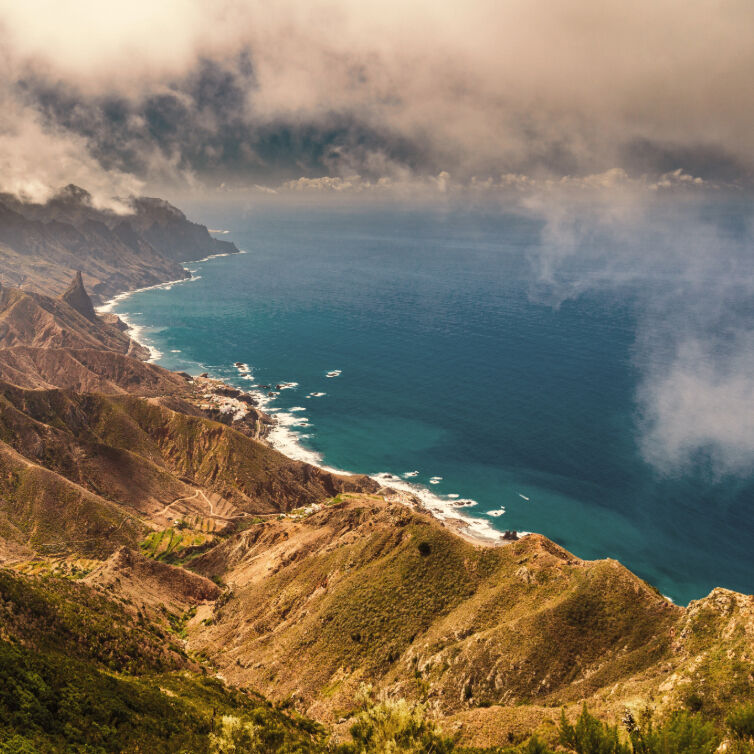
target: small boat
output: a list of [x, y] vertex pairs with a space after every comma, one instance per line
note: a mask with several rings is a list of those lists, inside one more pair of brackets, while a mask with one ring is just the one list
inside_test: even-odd
[[530, 498], [520, 493], [518, 493], [521, 498], [526, 501], [530, 501]]

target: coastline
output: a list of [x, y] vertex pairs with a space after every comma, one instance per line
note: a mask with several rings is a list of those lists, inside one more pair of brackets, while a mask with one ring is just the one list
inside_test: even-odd
[[[425, 512], [462, 538], [478, 546], [500, 546], [527, 536], [530, 532], [500, 531], [484, 519], [465, 514], [464, 510], [476, 506], [476, 501], [464, 498], [444, 499], [428, 489], [389, 472], [380, 472], [367, 475], [379, 484], [386, 498]], [[251, 366], [239, 362], [231, 362], [239, 372], [239, 378], [252, 382], [251, 389], [243, 391], [255, 400], [256, 409], [271, 419], [271, 424], [258, 439], [292, 460], [303, 462], [334, 474], [349, 476], [361, 473], [339, 469], [325, 464], [321, 454], [303, 446], [293, 427], [304, 426], [301, 418], [294, 415], [291, 411], [270, 406], [280, 392], [265, 392], [255, 385]], [[148, 363], [156, 363], [164, 354], [154, 345], [141, 339], [147, 326], [134, 324], [124, 315], [114, 310], [117, 305], [135, 294], [150, 290], [170, 290], [174, 285], [187, 283], [201, 279], [196, 270], [186, 266], [207, 262], [234, 254], [246, 254], [244, 250], [211, 255], [181, 263], [189, 276], [119, 293], [95, 308], [98, 314], [115, 314], [123, 323], [130, 338], [150, 352]], [[209, 374], [211, 380], [234, 390], [240, 389], [217, 376]], [[286, 383], [278, 387], [285, 389], [298, 387], [298, 383]]]

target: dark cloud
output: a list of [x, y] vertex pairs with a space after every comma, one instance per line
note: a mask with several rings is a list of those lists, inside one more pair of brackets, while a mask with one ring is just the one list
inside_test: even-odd
[[154, 166], [188, 172], [211, 182], [244, 183], [250, 180], [277, 182], [305, 176], [314, 177], [358, 169], [368, 178], [378, 179], [379, 164], [369, 166], [369, 155], [380, 154], [388, 161], [418, 172], [439, 169], [426, 149], [419, 143], [359, 121], [353, 113], [331, 113], [313, 122], [296, 119], [258, 119], [247, 108], [248, 93], [255, 87], [252, 65], [247, 54], [225, 63], [202, 59], [188, 75], [168, 84], [159, 91], [136, 99], [110, 95], [89, 95], [66, 84], [31, 75], [17, 82], [24, 101], [38, 112], [45, 128], [61, 128], [86, 140], [90, 152], [106, 170], [115, 169], [150, 179]]
[[[12, 104], [0, 116], [0, 130], [47, 138], [69, 156], [82, 149], [82, 175], [98, 164], [115, 175], [130, 175], [148, 183], [277, 184], [302, 177], [405, 181], [448, 173], [459, 182], [514, 173], [538, 179], [598, 174], [614, 168], [655, 177], [678, 169], [707, 180], [750, 183], [754, 164], [754, 103], [750, 85], [754, 56], [750, 40], [754, 9], [750, 2], [725, 0], [714, 9], [670, 0], [636, 0], [631, 6], [617, 0], [472, 1], [467, 3], [385, 0], [378, 4], [325, 0], [282, 0], [274, 4], [246, 0], [103, 3], [75, 0], [63, 5], [47, 0], [7, 3], [0, 2], [0, 34], [3, 100]], [[36, 161], [3, 155], [6, 184], [20, 183]], [[40, 183], [55, 180], [60, 171], [49, 168]]]

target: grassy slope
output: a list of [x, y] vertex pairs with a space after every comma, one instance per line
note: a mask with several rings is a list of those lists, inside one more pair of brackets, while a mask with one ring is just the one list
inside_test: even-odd
[[198, 671], [199, 667], [185, 656], [180, 640], [142, 617], [135, 623], [129, 605], [115, 601], [82, 584], [52, 577], [30, 578], [6, 571], [0, 573], [0, 751], [208, 752], [211, 734], [216, 731], [224, 714], [255, 725], [270, 751], [318, 751], [323, 735], [317, 725], [275, 710], [261, 697], [235, 691]]
[[686, 678], [696, 672], [695, 683], [708, 690], [705, 702], [712, 715], [754, 691], [748, 670], [754, 621], [742, 606], [710, 608], [708, 636], [685, 624], [701, 620], [668, 602], [656, 591], [614, 561], [583, 562], [543, 537], [532, 536], [505, 548], [476, 548], [426, 516], [369, 497], [355, 496], [301, 520], [260, 523], [195, 560], [193, 566], [208, 575], [222, 574], [231, 588], [211, 617], [191, 623], [191, 646], [216, 658], [227, 678], [259, 688], [277, 699], [293, 695], [310, 714], [331, 721], [350, 711], [355, 690], [363, 680], [411, 699], [427, 699], [440, 713], [482, 728], [514, 704], [529, 726], [553, 715], [550, 711], [587, 697], [605, 714], [619, 714], [624, 704], [652, 703], [681, 704], [688, 693]]

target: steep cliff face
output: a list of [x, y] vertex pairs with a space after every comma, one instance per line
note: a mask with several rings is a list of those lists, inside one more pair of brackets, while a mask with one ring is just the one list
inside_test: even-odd
[[164, 200], [156, 198], [138, 197], [131, 202], [135, 213], [128, 221], [132, 231], [148, 241], [163, 257], [180, 262], [201, 258], [210, 254], [233, 253], [238, 251], [234, 243], [212, 238], [205, 226], [189, 221], [181, 211]]
[[52, 295], [60, 295], [78, 270], [82, 272], [94, 299], [99, 303], [118, 292], [183, 278], [188, 275], [179, 262], [198, 259], [214, 253], [238, 252], [234, 244], [213, 239], [205, 227], [191, 222], [178, 209], [160, 199], [133, 198], [125, 215], [95, 208], [88, 193], [76, 186], [68, 186], [45, 204], [25, 203], [10, 195], [0, 195], [0, 264], [4, 283]]

